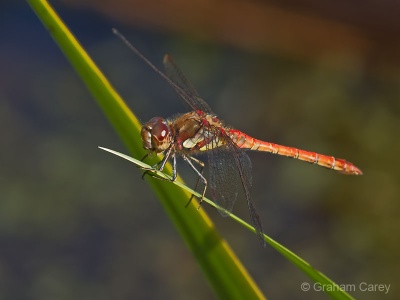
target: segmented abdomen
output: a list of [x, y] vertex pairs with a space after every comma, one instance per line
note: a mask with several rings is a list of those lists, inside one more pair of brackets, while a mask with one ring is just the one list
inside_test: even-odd
[[332, 156], [328, 156], [291, 147], [284, 146], [268, 142], [265, 142], [251, 137], [238, 130], [231, 129], [229, 132], [230, 136], [239, 148], [272, 153], [297, 159], [322, 166], [323, 167], [339, 171], [344, 174], [361, 175], [362, 171], [353, 164], [343, 159], [336, 158]]

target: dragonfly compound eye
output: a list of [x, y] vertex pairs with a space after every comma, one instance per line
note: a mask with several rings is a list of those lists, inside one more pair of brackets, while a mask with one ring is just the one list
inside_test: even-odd
[[165, 138], [169, 136], [169, 127], [163, 122], [157, 122], [153, 127], [151, 132], [153, 137], [155, 137], [158, 141], [162, 142]]

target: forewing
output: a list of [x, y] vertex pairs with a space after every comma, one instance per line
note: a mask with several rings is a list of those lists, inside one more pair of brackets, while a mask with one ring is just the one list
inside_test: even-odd
[[174, 87], [176, 91], [185, 101], [192, 109], [196, 110], [200, 110], [207, 113], [212, 113], [211, 109], [205, 101], [201, 99], [193, 85], [187, 78], [179, 67], [175, 63], [170, 55], [166, 54], [163, 61], [167, 77], [174, 83], [177, 85]]

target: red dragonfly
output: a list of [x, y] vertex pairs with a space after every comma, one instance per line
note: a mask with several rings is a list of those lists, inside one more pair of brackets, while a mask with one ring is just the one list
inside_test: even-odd
[[[252, 223], [263, 244], [265, 244], [261, 221], [251, 200], [250, 189], [252, 180], [250, 159], [244, 150], [262, 151], [294, 158], [338, 171], [344, 174], [361, 175], [361, 170], [346, 160], [263, 141], [254, 138], [240, 131], [225, 125], [212, 111], [208, 105], [198, 94], [190, 82], [168, 54], [164, 56], [163, 63], [167, 74], [160, 71], [118, 32], [114, 29], [114, 33], [137, 55], [148, 65], [171, 85], [178, 94], [190, 107], [193, 111], [167, 119], [160, 117], [154, 117], [142, 126], [141, 133], [143, 147], [151, 153], [164, 154], [163, 160], [155, 166], [162, 172], [168, 160], [172, 159], [173, 164], [172, 175], [172, 182], [177, 178], [176, 163], [176, 156], [181, 156], [197, 174], [204, 185], [203, 191], [199, 203], [200, 205], [209, 185], [213, 198], [219, 206], [225, 209], [219, 212], [224, 216], [232, 210], [238, 194], [239, 187], [242, 186], [247, 203]], [[208, 181], [203, 175], [204, 163], [192, 156], [201, 153], [207, 153], [210, 177]]]

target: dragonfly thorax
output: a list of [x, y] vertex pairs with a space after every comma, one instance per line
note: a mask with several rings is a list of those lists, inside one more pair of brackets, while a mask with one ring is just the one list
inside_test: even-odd
[[146, 150], [154, 151], [158, 153], [165, 151], [171, 144], [172, 142], [171, 129], [167, 122], [164, 118], [158, 117], [154, 117], [142, 126], [141, 135], [143, 146]]

